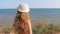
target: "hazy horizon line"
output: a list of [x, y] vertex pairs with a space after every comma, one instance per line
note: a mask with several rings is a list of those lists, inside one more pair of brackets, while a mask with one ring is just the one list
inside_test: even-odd
[[[60, 8], [29, 8], [32, 9], [60, 9]], [[16, 8], [0, 8], [1, 9], [18, 9]]]

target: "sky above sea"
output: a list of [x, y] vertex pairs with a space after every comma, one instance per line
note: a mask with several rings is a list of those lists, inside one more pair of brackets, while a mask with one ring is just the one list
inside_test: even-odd
[[27, 5], [31, 8], [60, 8], [60, 0], [0, 0], [0, 9], [16, 9], [20, 4], [24, 3], [29, 4]]

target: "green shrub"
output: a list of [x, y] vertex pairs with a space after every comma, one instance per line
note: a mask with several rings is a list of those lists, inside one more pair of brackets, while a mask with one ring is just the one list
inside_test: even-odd
[[9, 33], [11, 30], [11, 28], [6, 27], [2, 30], [6, 33]]
[[44, 24], [38, 23], [38, 24], [33, 26], [32, 28], [33, 32], [33, 34], [55, 34], [55, 32], [60, 32], [60, 27], [58, 25], [54, 24], [48, 24], [50, 25]]

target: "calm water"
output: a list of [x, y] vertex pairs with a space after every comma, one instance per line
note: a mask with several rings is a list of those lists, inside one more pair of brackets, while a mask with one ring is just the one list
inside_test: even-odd
[[[30, 15], [32, 23], [43, 22], [49, 23], [52, 22], [59, 24], [60, 24], [60, 9], [30, 9]], [[0, 9], [0, 22], [4, 21], [5, 22], [12, 22], [13, 15], [14, 17], [16, 14], [17, 9], [16, 11], [16, 9]], [[10, 19], [9, 20], [9, 18], [10, 18]]]
[[[55, 16], [53, 17], [58, 16], [60, 15], [60, 9], [30, 9], [30, 13], [31, 17], [33, 16], [37, 17], [42, 16]], [[15, 9], [0, 9], [0, 15], [15, 15], [17, 10]]]

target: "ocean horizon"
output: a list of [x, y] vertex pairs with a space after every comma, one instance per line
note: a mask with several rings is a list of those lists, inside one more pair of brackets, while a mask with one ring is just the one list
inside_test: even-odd
[[[35, 8], [31, 9], [30, 10], [30, 16], [32, 24], [39, 23], [40, 22], [45, 23], [49, 23], [60, 24], [60, 8], [38, 8], [34, 9]], [[0, 9], [0, 25], [7, 23], [6, 24], [6, 25], [11, 24], [13, 23], [15, 16], [17, 12], [17, 9]]]

